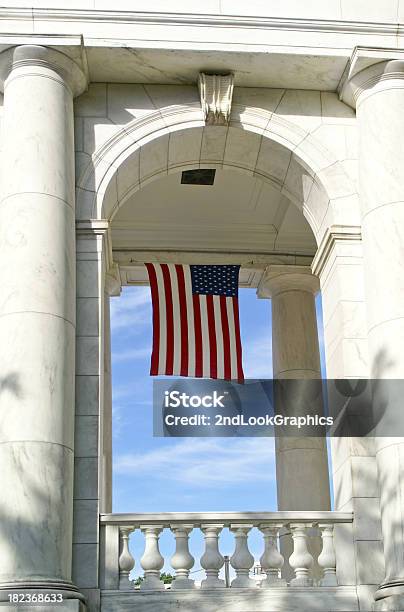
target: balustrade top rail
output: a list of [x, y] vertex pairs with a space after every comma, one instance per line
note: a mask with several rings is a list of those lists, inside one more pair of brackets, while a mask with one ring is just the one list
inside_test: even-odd
[[276, 524], [299, 523], [315, 524], [324, 523], [329, 524], [352, 523], [353, 519], [353, 512], [318, 511], [280, 511], [276, 512], [177, 512], [155, 513], [122, 513], [100, 514], [100, 524], [107, 525], [132, 526], [143, 524], [151, 525], [155, 524], [167, 526], [188, 523], [195, 525], [219, 523], [228, 528], [231, 524], [251, 524], [272, 523]]

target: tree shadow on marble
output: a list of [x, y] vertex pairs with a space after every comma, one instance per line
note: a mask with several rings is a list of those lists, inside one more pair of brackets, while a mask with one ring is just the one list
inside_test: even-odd
[[12, 372], [0, 378], [0, 394], [7, 392], [11, 393], [20, 399], [23, 397], [22, 387], [21, 387], [19, 374], [15, 372]]

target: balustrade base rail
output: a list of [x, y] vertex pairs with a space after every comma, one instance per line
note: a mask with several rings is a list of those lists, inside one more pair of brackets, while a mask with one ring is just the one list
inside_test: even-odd
[[132, 612], [135, 608], [136, 612], [202, 612], [354, 612], [359, 610], [358, 601], [355, 587], [326, 587], [296, 588], [292, 590], [287, 587], [264, 591], [242, 588], [237, 589], [182, 591], [153, 592], [149, 591], [126, 592], [118, 591], [101, 591], [101, 612]]

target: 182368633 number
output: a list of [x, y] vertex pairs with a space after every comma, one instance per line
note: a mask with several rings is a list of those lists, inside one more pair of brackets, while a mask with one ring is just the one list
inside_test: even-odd
[[63, 595], [60, 593], [49, 593], [51, 592], [43, 593], [38, 592], [36, 593], [31, 593], [16, 592], [12, 593], [8, 593], [8, 599], [10, 603], [30, 604], [37, 603], [59, 603], [63, 602]]

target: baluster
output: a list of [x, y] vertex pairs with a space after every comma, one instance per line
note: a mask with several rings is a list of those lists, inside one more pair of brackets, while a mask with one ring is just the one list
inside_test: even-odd
[[261, 583], [261, 588], [268, 589], [266, 588], [286, 587], [287, 585], [286, 581], [279, 576], [284, 563], [284, 559], [281, 553], [279, 552], [277, 544], [278, 533], [282, 525], [260, 525], [258, 529], [263, 533], [265, 545], [265, 549], [263, 554], [260, 559], [261, 566], [267, 577]]
[[129, 536], [133, 529], [132, 527], [120, 527], [119, 531], [120, 533], [120, 543], [121, 553], [119, 557], [119, 590], [131, 590], [134, 588], [133, 583], [129, 578], [129, 574], [135, 565], [135, 561], [129, 550]]
[[207, 525], [200, 525], [205, 538], [205, 551], [199, 562], [206, 573], [206, 579], [202, 580], [201, 589], [214, 588], [224, 588], [225, 584], [224, 581], [218, 578], [219, 572], [224, 563], [224, 557], [219, 553], [218, 542], [219, 535], [224, 525], [214, 524]]
[[318, 558], [318, 564], [323, 569], [324, 575], [320, 582], [320, 586], [337, 586], [338, 584], [336, 576], [336, 558], [334, 546], [334, 530], [333, 525], [325, 524], [320, 524], [319, 527], [321, 531], [322, 541], [322, 550]]
[[249, 578], [249, 571], [254, 563], [254, 558], [251, 554], [248, 548], [248, 533], [254, 525], [234, 524], [230, 528], [235, 535], [236, 545], [235, 550], [230, 560], [231, 565], [236, 571], [236, 578], [232, 581], [231, 586], [233, 588], [256, 588], [257, 585], [255, 581]]
[[314, 561], [312, 556], [308, 550], [306, 526], [303, 524], [291, 524], [290, 526], [292, 534], [294, 550], [289, 559], [289, 563], [295, 573], [295, 577], [290, 582], [290, 586], [305, 587], [312, 586], [313, 582], [311, 575], [311, 571]]
[[194, 589], [194, 581], [189, 578], [189, 573], [194, 564], [194, 559], [189, 550], [189, 534], [193, 529], [193, 525], [171, 525], [171, 529], [176, 538], [176, 550], [171, 559], [171, 566], [176, 570], [175, 579], [172, 583], [171, 588], [174, 589]]
[[159, 549], [159, 536], [164, 526], [162, 525], [141, 525], [140, 528], [145, 537], [145, 549], [142, 557], [140, 561], [142, 567], [144, 571], [144, 579], [140, 586], [140, 590], [164, 590], [164, 585], [160, 578], [160, 571], [165, 563]]

